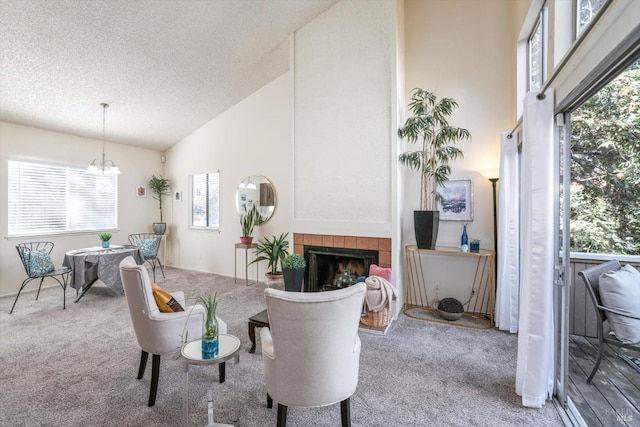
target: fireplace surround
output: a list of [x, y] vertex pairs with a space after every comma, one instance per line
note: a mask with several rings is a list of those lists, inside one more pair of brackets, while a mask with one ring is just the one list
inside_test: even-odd
[[[391, 268], [391, 239], [353, 236], [306, 234], [294, 233], [294, 253], [304, 256], [307, 261], [307, 268], [305, 272], [305, 278], [304, 291], [321, 291], [323, 285], [331, 284], [331, 280], [337, 272], [342, 272], [345, 268], [350, 270], [352, 277], [362, 274], [367, 275], [370, 264], [376, 264], [382, 267]], [[320, 260], [320, 265], [316, 263]]]

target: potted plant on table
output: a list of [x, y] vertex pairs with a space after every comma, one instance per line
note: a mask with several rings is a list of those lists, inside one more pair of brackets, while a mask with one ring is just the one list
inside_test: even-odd
[[160, 222], [157, 223], [153, 222], [153, 229], [155, 234], [161, 235], [165, 233], [166, 229], [166, 223], [163, 222], [163, 209], [162, 204], [163, 200], [163, 196], [169, 196], [170, 194], [169, 187], [170, 189], [170, 181], [166, 179], [161, 176], [159, 178], [153, 175], [149, 183], [150, 188], [153, 194], [154, 199], [158, 200], [159, 204], [160, 216]]
[[262, 217], [259, 212], [256, 205], [254, 204], [251, 209], [248, 210], [244, 209], [240, 216], [240, 221], [242, 232], [240, 239], [242, 244], [247, 245], [251, 245], [253, 237], [252, 234], [255, 226], [257, 226], [263, 223]]
[[109, 248], [110, 244], [110, 242], [109, 242], [112, 236], [112, 234], [108, 232], [101, 232], [100, 234], [99, 232], [99, 237], [102, 243], [101, 244], [102, 247], [105, 248]]
[[278, 267], [289, 253], [288, 251], [289, 243], [287, 239], [289, 233], [284, 233], [277, 237], [273, 234], [272, 239], [265, 237], [257, 243], [255, 250], [256, 252], [256, 257], [250, 264], [262, 261], [267, 261], [268, 266], [268, 270], [265, 275], [267, 279], [273, 282], [279, 280], [283, 275], [282, 271], [278, 271]]
[[291, 291], [300, 292], [302, 287], [306, 265], [306, 262], [304, 258], [298, 254], [290, 254], [281, 262], [284, 279], [285, 291]]
[[218, 299], [217, 292], [213, 295], [201, 296], [196, 296], [196, 301], [201, 304], [206, 308], [206, 315], [203, 332], [201, 340], [202, 346], [202, 359], [213, 359], [218, 355], [219, 349], [219, 328], [216, 316], [216, 312]]
[[420, 210], [414, 211], [414, 224], [417, 247], [421, 249], [434, 249], [436, 243], [439, 221], [439, 212], [437, 208], [437, 202], [442, 201], [442, 197], [438, 190], [448, 179], [451, 172], [450, 162], [463, 156], [463, 152], [454, 145], [460, 140], [471, 138], [470, 133], [467, 129], [451, 126], [448, 122], [448, 118], [459, 105], [454, 99], [444, 98], [438, 101], [436, 96], [432, 93], [416, 87], [412, 92], [411, 100], [408, 107], [412, 116], [405, 121], [404, 126], [398, 129], [398, 136], [410, 143], [421, 143], [421, 149], [417, 151], [405, 152], [399, 155], [399, 160], [402, 164], [419, 171], [421, 175]]

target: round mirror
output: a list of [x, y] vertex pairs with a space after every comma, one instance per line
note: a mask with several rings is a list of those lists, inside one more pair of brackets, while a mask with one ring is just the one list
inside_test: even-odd
[[236, 194], [236, 208], [239, 215], [242, 212], [250, 210], [255, 204], [264, 222], [268, 221], [275, 211], [276, 203], [276, 197], [275, 190], [271, 182], [265, 177], [261, 175], [251, 175], [242, 180], [238, 187]]

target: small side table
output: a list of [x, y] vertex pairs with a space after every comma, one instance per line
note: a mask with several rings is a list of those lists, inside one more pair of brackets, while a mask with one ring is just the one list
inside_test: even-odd
[[267, 309], [266, 309], [250, 317], [248, 324], [248, 332], [252, 345], [248, 353], [254, 353], [256, 348], [256, 344], [255, 331], [256, 328], [269, 327], [269, 320], [268, 316]]
[[[257, 244], [255, 243], [248, 245], [240, 243], [235, 243], [234, 262], [234, 283], [237, 283], [237, 249], [244, 249], [245, 253], [245, 281], [247, 286], [249, 285], [248, 272], [249, 261], [248, 260], [248, 253], [249, 249], [257, 248]], [[258, 263], [256, 263], [256, 279], [259, 275], [259, 270]], [[258, 281], [250, 283], [252, 284], [258, 283]]]
[[[233, 358], [236, 365], [239, 363], [239, 358], [240, 340], [233, 335], [219, 334], [219, 349], [218, 356], [212, 359], [202, 359], [202, 344], [200, 339], [189, 342], [180, 350], [184, 361], [184, 372], [183, 381], [184, 385], [183, 398], [183, 418], [185, 426], [189, 424], [188, 410], [189, 390], [189, 365], [207, 365], [221, 364]], [[224, 382], [224, 371], [220, 365], [220, 383]], [[234, 393], [235, 395], [235, 381], [232, 380]]]

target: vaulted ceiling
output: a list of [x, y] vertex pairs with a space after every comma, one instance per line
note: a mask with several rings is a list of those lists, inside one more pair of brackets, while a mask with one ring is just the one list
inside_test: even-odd
[[31, 0], [0, 0], [0, 120], [98, 139], [102, 139], [102, 101], [111, 105], [106, 111], [106, 140], [164, 151], [184, 137], [289, 69], [289, 35], [314, 19], [339, 0]]

